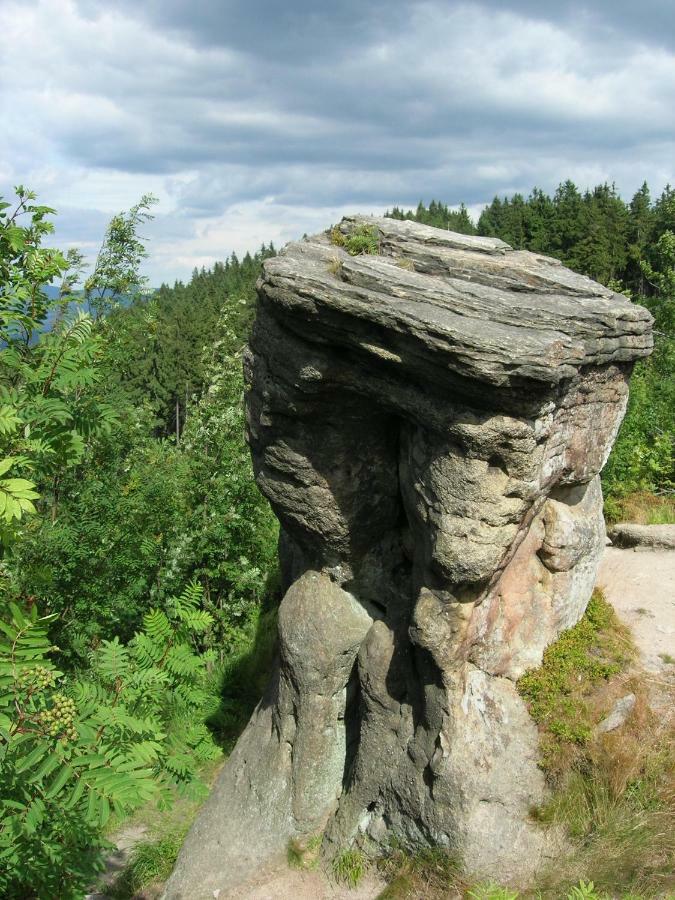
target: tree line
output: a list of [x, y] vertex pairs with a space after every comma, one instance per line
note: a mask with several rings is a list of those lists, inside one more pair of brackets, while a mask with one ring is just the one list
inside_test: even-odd
[[645, 273], [644, 262], [656, 267], [661, 264], [662, 249], [658, 245], [664, 234], [675, 232], [675, 190], [668, 185], [654, 202], [646, 181], [628, 203], [621, 198], [614, 185], [602, 184], [582, 193], [572, 181], [568, 180], [560, 184], [552, 197], [536, 187], [527, 198], [518, 193], [510, 197], [496, 197], [482, 211], [477, 222], [473, 223], [463, 203], [457, 211], [434, 199], [426, 206], [421, 202], [415, 210], [404, 211], [395, 206], [387, 215], [399, 219], [408, 219], [466, 234], [498, 237], [517, 249], [525, 249], [559, 258], [564, 264], [607, 285], [614, 283], [638, 295], [652, 294], [657, 288]]

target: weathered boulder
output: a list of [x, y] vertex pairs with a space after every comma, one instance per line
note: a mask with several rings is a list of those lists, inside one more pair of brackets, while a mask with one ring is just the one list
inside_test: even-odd
[[241, 883], [243, 869], [284, 850], [290, 836], [323, 832], [323, 855], [330, 857], [357, 841], [373, 851], [396, 840], [404, 845], [439, 845], [459, 852], [472, 875], [519, 879], [530, 874], [552, 853], [546, 833], [529, 819], [529, 809], [547, 796], [538, 761], [537, 731], [514, 683], [527, 668], [540, 664], [544, 648], [580, 617], [590, 596], [605, 538], [599, 477], [625, 411], [631, 365], [652, 350], [649, 312], [551, 259], [511, 248], [499, 240], [466, 236], [390, 219], [352, 217], [338, 225], [343, 238], [367, 227], [378, 237], [379, 254], [351, 257], [329, 232], [292, 244], [264, 266], [257, 319], [245, 362], [249, 440], [257, 481], [282, 523], [280, 554], [287, 592], [280, 609], [279, 669], [182, 851], [167, 897], [197, 898]]
[[622, 548], [642, 548], [654, 550], [670, 550], [675, 549], [675, 525], [641, 525], [630, 523], [618, 523], [609, 529], [608, 535], [613, 545]]

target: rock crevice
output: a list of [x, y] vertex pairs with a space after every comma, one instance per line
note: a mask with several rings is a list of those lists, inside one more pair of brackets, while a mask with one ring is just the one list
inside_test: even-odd
[[340, 235], [367, 228], [377, 237], [378, 255], [352, 257], [326, 233], [292, 244], [264, 265], [258, 315], [245, 360], [248, 432], [256, 479], [281, 522], [280, 558], [287, 591], [280, 607], [280, 667], [182, 851], [167, 897], [193, 897], [240, 883], [247, 868], [282, 852], [291, 836], [322, 832], [324, 856], [332, 856], [356, 841], [373, 850], [391, 843], [438, 845], [457, 851], [472, 875], [525, 878], [551, 853], [546, 834], [529, 820], [528, 811], [546, 797], [544, 778], [537, 766], [537, 731], [514, 684], [523, 671], [540, 663], [545, 647], [580, 618], [591, 593], [605, 537], [599, 476], [624, 415], [631, 365], [651, 350], [651, 315], [624, 297], [537, 254], [514, 250], [496, 239], [463, 236], [408, 222], [354, 216], [341, 221]]

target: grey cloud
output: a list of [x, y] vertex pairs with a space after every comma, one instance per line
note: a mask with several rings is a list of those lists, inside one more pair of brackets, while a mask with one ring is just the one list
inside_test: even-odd
[[[216, 4], [210, 0], [148, 0], [140, 10], [145, 19], [158, 27], [178, 30], [196, 43], [205, 46], [226, 45], [274, 58], [299, 62], [298, 53], [306, 60], [331, 58], [346, 45], [356, 48], [369, 41], [373, 34], [382, 35], [398, 31], [412, 9], [424, 10], [434, 6], [427, 0], [337, 0], [329, 4], [320, 4], [313, 0], [296, 0], [292, 3], [280, 3], [275, 0], [230, 0]], [[469, 9], [491, 9], [497, 12], [512, 11], [531, 19], [560, 23], [566, 27], [588, 31], [594, 29], [603, 36], [617, 36], [633, 41], [638, 38], [660, 46], [675, 46], [675, 8], [670, 0], [570, 0], [559, 0], [555, 3], [536, 0], [466, 0], [462, 5]], [[79, 0], [80, 6], [91, 14], [101, 7], [101, 0]], [[136, 15], [140, 5], [134, 0], [118, 0], [119, 5]]]
[[[16, 160], [35, 157], [41, 163], [145, 179], [161, 177], [175, 208], [170, 220], [157, 219], [157, 233], [172, 246], [200, 224], [268, 198], [277, 210], [336, 208], [350, 204], [378, 209], [435, 197], [451, 203], [481, 204], [497, 193], [541, 187], [551, 190], [563, 177], [577, 177], [583, 184], [614, 178], [625, 194], [645, 179], [658, 183], [673, 177], [675, 55], [666, 49], [675, 33], [675, 8], [668, 2], [645, 1], [637, 8], [626, 2], [562, 0], [555, 5], [527, 0], [471, 3], [341, 0], [322, 5], [313, 0], [230, 0], [221, 4], [206, 0], [116, 0], [114, 21], [102, 0], [76, 0], [100, 46], [81, 47], [82, 33], [57, 22], [44, 59], [28, 71], [27, 84], [7, 85], [6, 105], [16, 104], [16, 127], [6, 129], [0, 152]], [[31, 131], [21, 129], [20, 90], [44, 105], [33, 110]], [[56, 103], [42, 101], [43, 82], [56, 84]]]

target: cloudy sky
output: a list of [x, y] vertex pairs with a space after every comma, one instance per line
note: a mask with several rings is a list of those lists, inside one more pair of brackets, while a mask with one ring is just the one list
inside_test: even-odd
[[583, 188], [608, 179], [629, 197], [646, 178], [655, 193], [675, 178], [675, 2], [671, 0], [488, 0], [462, 3], [445, 0], [139, 0], [0, 0], [0, 195], [20, 181], [38, 191], [43, 201], [59, 209], [59, 242], [94, 252], [109, 217], [150, 191], [160, 198], [156, 220], [145, 228], [152, 254], [145, 268], [153, 284], [189, 275], [191, 269], [273, 240], [276, 244], [325, 227], [346, 211], [378, 211], [433, 198], [478, 209], [496, 193], [527, 192], [535, 185], [551, 191], [567, 176]]

